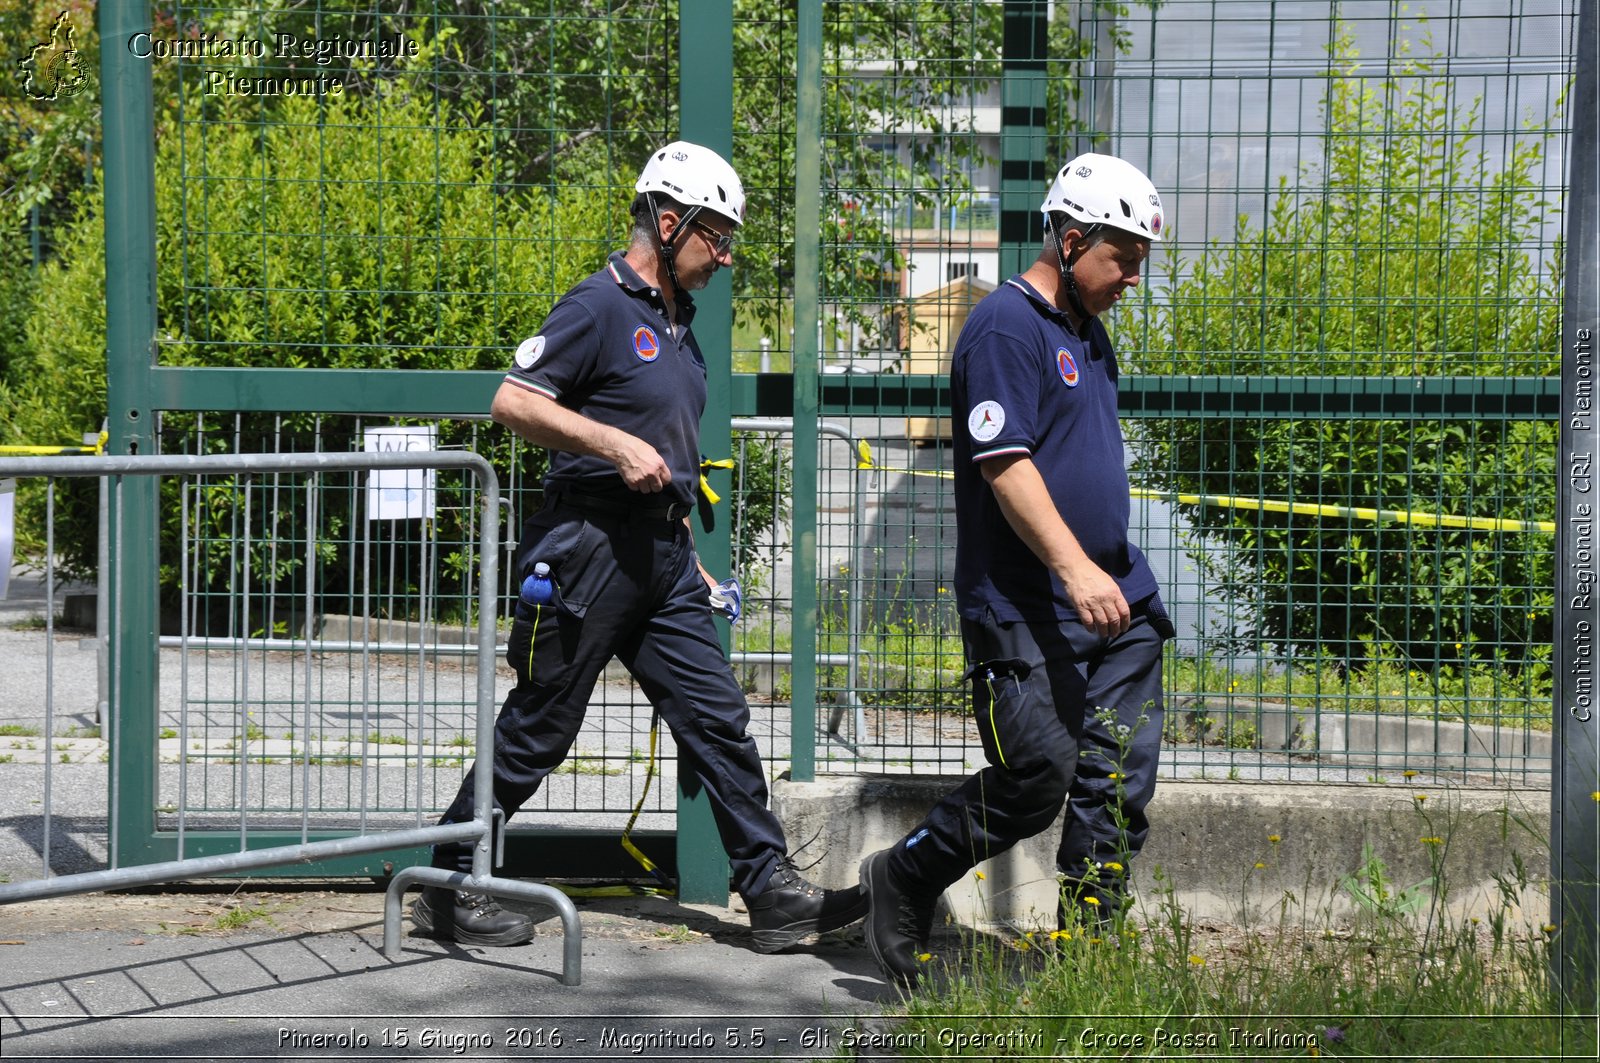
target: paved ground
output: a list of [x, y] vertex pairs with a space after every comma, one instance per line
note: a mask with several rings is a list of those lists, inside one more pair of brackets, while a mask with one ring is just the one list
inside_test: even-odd
[[[525, 948], [490, 950], [455, 947], [406, 934], [396, 962], [382, 955], [382, 892], [368, 882], [292, 886], [275, 879], [94, 894], [0, 906], [0, 1058], [151, 1059], [359, 1058], [717, 1059], [826, 1057], [898, 996], [884, 985], [855, 927], [774, 957], [752, 951], [746, 915], [739, 906], [688, 906], [644, 896], [579, 898], [583, 937], [581, 985], [563, 985], [561, 926], [548, 909], [526, 908], [542, 920], [538, 937]], [[96, 688], [94, 642], [69, 630], [47, 641], [39, 624], [44, 599], [36, 581], [20, 578], [0, 605], [0, 669], [8, 695], [0, 701], [5, 786], [0, 786], [0, 882], [38, 879], [47, 843], [50, 867], [57, 874], [105, 868], [107, 769], [94, 715]], [[54, 710], [48, 729], [38, 717], [47, 686]], [[51, 814], [48, 833], [40, 801], [48, 771]]]
[[897, 997], [880, 980], [856, 928], [772, 957], [751, 951], [744, 914], [731, 909], [683, 906], [657, 898], [610, 898], [579, 902], [584, 932], [581, 985], [562, 985], [560, 923], [549, 918], [532, 944], [514, 949], [466, 949], [406, 936], [397, 962], [382, 955], [381, 894], [373, 889], [252, 890], [248, 885], [233, 893], [179, 891], [67, 898], [0, 909], [0, 1057], [17, 1058], [131, 1059], [245, 1059], [319, 1056], [336, 1058], [679, 1059], [808, 1059], [827, 1055]]

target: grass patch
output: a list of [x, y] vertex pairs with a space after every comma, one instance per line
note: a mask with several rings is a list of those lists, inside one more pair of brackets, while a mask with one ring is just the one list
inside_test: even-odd
[[370, 732], [366, 740], [368, 744], [391, 745], [408, 745], [408, 740], [405, 736], [390, 734], [386, 735], [378, 731]]
[[615, 776], [623, 773], [623, 769], [608, 765], [603, 757], [570, 757], [564, 761], [554, 770], [553, 774], [566, 774], [596, 776]]
[[[236, 905], [219, 914], [203, 925], [176, 928], [177, 933], [187, 935], [199, 935], [211, 933], [223, 933], [244, 929], [259, 922], [274, 926], [268, 906], [264, 904], [256, 905]], [[170, 929], [166, 924], [162, 924], [164, 929]]]
[[19, 724], [0, 724], [0, 737], [39, 737], [42, 733], [41, 729], [35, 726]]
[[[1473, 660], [1455, 664], [1412, 661], [1397, 647], [1370, 643], [1361, 661], [1312, 660], [1285, 665], [1263, 660], [1252, 663], [1218, 654], [1182, 655], [1169, 643], [1163, 667], [1169, 687], [1179, 699], [1204, 704], [1212, 722], [1225, 727], [1224, 716], [1251, 713], [1264, 703], [1307, 715], [1317, 712], [1411, 714], [1437, 719], [1549, 731], [1551, 727], [1551, 689], [1547, 662], [1537, 652], [1515, 666], [1505, 660]], [[1219, 734], [1190, 736], [1201, 744], [1232, 744]]]
[[1064, 929], [963, 932], [958, 947], [924, 954], [929, 974], [873, 1031], [902, 1058], [1098, 1058], [1265, 1059], [1317, 1057], [1386, 1060], [1596, 1058], [1594, 1015], [1563, 1007], [1549, 986], [1554, 925], [1526, 922], [1542, 898], [1518, 854], [1494, 877], [1496, 895], [1479, 917], [1454, 917], [1443, 855], [1454, 832], [1454, 814], [1419, 795], [1414, 808], [1429, 870], [1414, 881], [1400, 879], [1369, 847], [1355, 867], [1320, 890], [1311, 883], [1286, 884], [1272, 876], [1280, 853], [1277, 835], [1243, 876], [1240, 911], [1227, 929], [1199, 920], [1182, 908], [1171, 883], [1156, 871], [1154, 888], [1132, 913], [1070, 922]]

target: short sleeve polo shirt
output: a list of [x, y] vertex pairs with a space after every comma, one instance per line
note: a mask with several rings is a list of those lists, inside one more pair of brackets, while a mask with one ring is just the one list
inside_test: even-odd
[[[559, 300], [537, 333], [518, 345], [506, 382], [545, 396], [586, 417], [628, 433], [654, 446], [671, 471], [672, 480], [660, 497], [662, 503], [691, 502], [699, 478], [699, 422], [707, 400], [707, 376], [704, 358], [689, 328], [695, 309], [687, 292], [676, 299], [679, 326], [674, 334], [660, 290], [645, 283], [617, 251], [603, 268], [582, 281]], [[635, 500], [612, 463], [595, 456], [552, 451], [545, 488], [561, 487], [622, 500]]]
[[984, 461], [1006, 455], [1028, 455], [1040, 473], [1060, 514], [1088, 556], [1117, 581], [1127, 602], [1134, 604], [1158, 590], [1154, 575], [1141, 552], [1128, 541], [1130, 498], [1117, 405], [1117, 366], [1109, 337], [1098, 320], [1091, 320], [1084, 339], [1074, 333], [1065, 314], [1052, 306], [1019, 276], [1006, 282], [975, 306], [958, 339], [951, 364], [957, 521], [956, 587], [959, 612], [968, 619], [1009, 621], [1077, 619], [1060, 581], [1014, 531], [979, 468]]

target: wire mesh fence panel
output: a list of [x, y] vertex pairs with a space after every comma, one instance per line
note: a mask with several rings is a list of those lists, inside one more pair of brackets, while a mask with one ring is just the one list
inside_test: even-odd
[[[476, 699], [474, 548], [481, 504], [470, 482], [392, 473], [382, 482], [305, 485], [275, 474], [240, 483], [235, 477], [196, 481], [166, 506], [178, 560], [166, 568], [173, 587], [161, 645], [180, 652], [178, 672], [163, 668], [163, 683], [179, 682], [187, 693], [161, 719], [164, 744], [185, 750], [191, 768], [174, 808], [232, 813], [244, 763], [261, 775], [267, 765], [310, 760], [320, 767], [318, 792], [305, 796], [323, 813], [407, 809], [430, 822], [451, 801], [472, 758]], [[515, 683], [503, 651], [517, 586], [516, 527], [542, 506], [542, 487], [527, 476], [527, 448], [490, 421], [403, 423], [387, 418], [315, 417], [293, 425], [279, 417], [261, 437], [245, 430], [249, 415], [168, 420], [167, 453], [205, 453], [211, 440], [230, 454], [463, 449], [505, 461], [497, 670], [503, 694]], [[571, 755], [526, 807], [601, 827], [619, 824], [644, 795], [652, 709], [627, 672], [614, 665], [596, 686], [582, 733]], [[675, 767], [670, 736], [663, 736], [660, 770], [667, 784], [654, 788], [641, 823], [670, 822]], [[318, 521], [313, 564], [307, 564], [305, 521]], [[268, 789], [250, 786], [259, 811], [274, 811]], [[290, 650], [309, 634], [313, 649], [301, 657]]]
[[[27, 732], [43, 773], [12, 772], [19, 798], [43, 818], [12, 838], [38, 847], [45, 875], [91, 871], [105, 842], [109, 884], [137, 879], [121, 871], [119, 839], [138, 835], [147, 823], [174, 828], [176, 859], [196, 857], [189, 831], [220, 831], [239, 840], [229, 861], [250, 866], [297, 862], [293, 854], [246, 854], [246, 849], [309, 845], [331, 828], [367, 835], [396, 827], [432, 825], [428, 779], [433, 740], [422, 715], [423, 699], [364, 690], [362, 698], [341, 700], [334, 689], [341, 677], [324, 660], [359, 661], [362, 682], [415, 665], [418, 692], [439, 676], [430, 666], [427, 627], [418, 624], [410, 645], [321, 641], [317, 628], [343, 577], [371, 560], [368, 551], [340, 548], [338, 504], [318, 506], [359, 489], [352, 513], [362, 520], [391, 473], [494, 510], [499, 490], [477, 456], [274, 454], [0, 459], [22, 486], [21, 530], [27, 558], [23, 615], [33, 618], [43, 638], [6, 647], [20, 711], [38, 722], [5, 728], [11, 737]], [[78, 478], [101, 488], [108, 536], [119, 543], [131, 533], [121, 517], [129, 480], [151, 477], [171, 502], [171, 529], [149, 587], [102, 582], [99, 602], [60, 577], [58, 483]], [[477, 667], [494, 646], [485, 613], [498, 528], [478, 526], [479, 535], [464, 543], [455, 647], [458, 657], [450, 705], [462, 727], [456, 745], [474, 749], [493, 671]], [[63, 662], [56, 652], [62, 628], [113, 631], [129, 599], [169, 601], [173, 611], [140, 638], [82, 639], [82, 648], [102, 650], [104, 669], [88, 654]], [[124, 702], [118, 673], [145, 652], [153, 658], [153, 715]], [[348, 724], [357, 713], [365, 724], [392, 713], [417, 722], [402, 751], [391, 750], [380, 725], [372, 734]], [[329, 855], [373, 851], [386, 843], [362, 837], [322, 847]], [[268, 502], [291, 492], [306, 502], [298, 518]], [[432, 831], [385, 833], [399, 847], [434, 836]], [[111, 755], [125, 746], [145, 752], [131, 767]], [[226, 552], [210, 553], [220, 541], [208, 528], [227, 526]], [[163, 572], [173, 573], [170, 595], [163, 595]], [[137, 796], [150, 781], [150, 804]]]
[[[821, 566], [824, 633], [831, 607], [862, 645], [857, 678], [824, 672], [831, 696], [870, 705], [863, 758], [830, 753], [837, 769], [982, 761], [966, 725], [961, 653], [948, 591], [953, 568], [948, 405], [908, 398], [936, 392], [970, 307], [1040, 253], [1037, 207], [1053, 168], [1082, 150], [1113, 152], [1146, 170], [1162, 193], [1168, 224], [1135, 289], [1105, 319], [1119, 352], [1136, 541], [1151, 558], [1181, 632], [1167, 652], [1166, 772], [1197, 777], [1378, 781], [1421, 776], [1541, 785], [1548, 780], [1555, 461], [1552, 375], [1558, 366], [1563, 186], [1574, 3], [1310, 4], [1183, 0], [1159, 5], [953, 5], [841, 4], [824, 8], [822, 410], [874, 446], [855, 573], [830, 554]], [[1020, 19], [1049, 17], [1046, 31], [1029, 37]]]
[[[147, 48], [158, 107], [156, 168], [161, 366], [353, 369], [365, 372], [360, 395], [334, 399], [328, 409], [418, 409], [405, 369], [505, 371], [519, 342], [535, 333], [557, 298], [628, 242], [633, 181], [644, 158], [677, 130], [677, 4], [596, 1], [554, 8], [541, 2], [424, 10], [357, 10], [338, 5], [159, 5]], [[428, 512], [370, 517], [357, 487], [307, 498], [263, 481], [245, 486], [198, 484], [187, 497], [192, 536], [166, 572], [174, 634], [206, 646], [193, 678], [219, 720], [193, 724], [222, 768], [228, 742], [309, 740], [359, 745], [367, 767], [319, 798], [332, 810], [363, 796], [378, 806], [437, 810], [449, 802], [470, 758], [470, 664], [453, 637], [471, 597], [463, 576], [476, 499], [440, 487]], [[538, 510], [546, 454], [483, 422], [284, 415], [241, 394], [238, 413], [209, 414], [201, 404], [163, 414], [163, 452], [343, 450], [416, 445], [473, 449], [491, 458], [508, 483], [503, 576], [507, 616], [515, 585], [514, 546], [522, 521]], [[573, 814], [604, 828], [638, 803], [652, 718], [648, 704], [624, 671], [604, 675], [573, 753], [525, 810], [573, 826]], [[279, 651], [269, 639], [311, 625], [323, 641], [350, 644], [302, 665], [317, 711], [311, 723], [259, 686]], [[309, 618], [298, 602], [300, 569], [266, 544], [294, 535], [313, 505], [327, 522], [327, 594]], [[236, 563], [245, 520], [262, 536], [250, 593], [214, 575]], [[670, 825], [676, 758], [669, 738], [661, 757], [667, 780], [654, 791], [642, 826]], [[231, 734], [222, 718], [245, 698], [255, 716]], [[192, 581], [181, 602], [174, 585], [183, 567]], [[477, 410], [486, 413], [494, 385], [486, 384]]]

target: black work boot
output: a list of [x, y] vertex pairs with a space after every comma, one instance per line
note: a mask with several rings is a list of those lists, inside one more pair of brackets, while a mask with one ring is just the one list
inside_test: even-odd
[[504, 910], [489, 894], [429, 886], [412, 905], [412, 918], [417, 931], [427, 936], [463, 944], [493, 947], [520, 945], [531, 940], [534, 935], [533, 922], [528, 916]]
[[867, 857], [862, 863], [860, 874], [861, 886], [870, 903], [864, 935], [874, 958], [886, 979], [909, 989], [915, 985], [926, 964], [921, 958], [926, 951], [937, 903], [937, 896], [925, 897], [912, 895], [896, 881], [889, 867], [889, 850], [882, 850]]
[[792, 945], [809, 935], [841, 929], [866, 915], [866, 900], [859, 888], [840, 890], [825, 890], [805, 880], [788, 857], [782, 857], [761, 894], [746, 899], [756, 950], [763, 953], [775, 952]]

